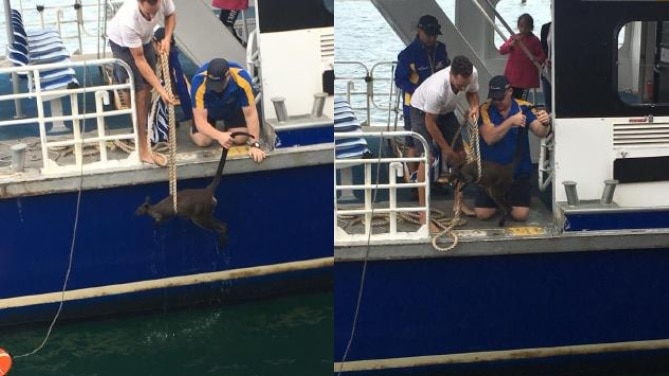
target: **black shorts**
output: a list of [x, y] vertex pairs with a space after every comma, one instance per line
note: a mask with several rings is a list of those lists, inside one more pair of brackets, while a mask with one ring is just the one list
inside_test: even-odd
[[[223, 121], [223, 130], [226, 131], [231, 128], [247, 127], [246, 120], [242, 108], [238, 108], [231, 116], [222, 118], [212, 117], [207, 116], [207, 122], [215, 128], [218, 121]], [[193, 133], [199, 133], [193, 121], [191, 131]]]
[[[120, 46], [110, 40], [109, 42], [112, 51], [113, 57], [122, 60], [130, 66], [133, 76], [135, 90], [141, 90], [147, 88], [151, 88], [150, 84], [146, 81], [139, 71], [129, 48]], [[143, 46], [144, 55], [147, 62], [152, 69], [156, 66], [156, 54], [152, 41]], [[128, 79], [128, 74], [125, 69], [118, 65], [114, 65], [114, 77], [117, 83], [125, 83]]]
[[[411, 117], [410, 113], [411, 107], [409, 106], [404, 106], [403, 108], [404, 122], [404, 130], [409, 131], [413, 130], [412, 129], [411, 122]], [[415, 146], [415, 141], [414, 137], [410, 136], [406, 136], [405, 139], [405, 145], [410, 148], [414, 148]]]
[[[437, 116], [437, 124], [438, 128], [445, 139], [453, 149], [455, 151], [463, 150], [462, 137], [458, 137], [457, 141], [454, 146], [453, 141], [459, 126], [459, 124], [456, 115], [452, 112]], [[429, 145], [432, 145], [433, 141], [427, 129], [425, 122], [425, 113], [418, 109], [411, 107], [411, 122], [412, 130], [425, 138]], [[424, 155], [425, 151], [421, 142], [416, 142], [415, 145], [418, 157]]]
[[[529, 177], [519, 177], [514, 180], [509, 193], [509, 204], [513, 207], [530, 207], [531, 197], [531, 186]], [[477, 187], [477, 191], [475, 199], [475, 207], [484, 208], [497, 208], [497, 204], [490, 197], [481, 187]]]

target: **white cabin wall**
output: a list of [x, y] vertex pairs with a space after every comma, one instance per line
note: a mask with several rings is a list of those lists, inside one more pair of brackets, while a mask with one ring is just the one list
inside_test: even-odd
[[[554, 198], [558, 202], [566, 202], [566, 195], [562, 182], [567, 181], [576, 181], [579, 200], [600, 200], [605, 180], [613, 178], [613, 164], [615, 159], [623, 156], [636, 157], [664, 156], [669, 155], [669, 146], [661, 146], [653, 145], [614, 146], [613, 139], [614, 124], [628, 123], [630, 119], [600, 118], [587, 118], [583, 119], [558, 119], [554, 130], [555, 134], [554, 165], [555, 171], [553, 185]], [[669, 188], [669, 182], [654, 182], [650, 183], [619, 184], [615, 191], [613, 202], [621, 207], [651, 207], [669, 206], [669, 195], [665, 195]], [[656, 118], [656, 123], [669, 122], [667, 118]]]
[[[277, 119], [276, 113], [271, 99], [275, 97], [285, 97], [285, 104], [288, 116], [309, 115], [314, 102], [314, 94], [322, 92], [322, 76], [324, 71], [333, 69], [334, 63], [334, 56], [321, 56], [321, 40], [335, 34], [333, 28], [320, 28], [314, 29], [298, 30], [260, 34], [258, 38], [261, 66], [261, 74], [263, 93], [263, 110], [267, 119]], [[323, 111], [324, 116], [334, 119], [334, 96], [328, 96]], [[305, 51], [315, 51], [306, 55]]]

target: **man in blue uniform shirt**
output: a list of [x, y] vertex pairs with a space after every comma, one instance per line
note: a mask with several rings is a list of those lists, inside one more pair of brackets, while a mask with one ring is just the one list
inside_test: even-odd
[[[403, 102], [404, 126], [405, 130], [411, 131], [410, 111], [411, 105], [411, 97], [416, 88], [432, 74], [450, 65], [445, 44], [437, 40], [438, 36], [442, 34], [440, 25], [435, 17], [430, 15], [425, 15], [420, 18], [417, 28], [417, 34], [415, 40], [399, 53], [397, 68], [395, 74], [395, 85], [403, 91]], [[407, 137], [405, 142], [407, 147], [407, 157], [416, 157], [413, 137]], [[414, 173], [418, 167], [414, 165], [410, 169], [410, 173]]]
[[[191, 139], [196, 145], [204, 147], [209, 146], [213, 140], [218, 141], [221, 146], [227, 149], [236, 143], [242, 143], [247, 140], [241, 136], [236, 140], [231, 137], [231, 133], [241, 131], [250, 133], [253, 137], [249, 150], [249, 155], [257, 162], [261, 162], [266, 157], [258, 142], [260, 134], [259, 117], [256, 106], [251, 76], [237, 64], [221, 58], [215, 58], [201, 67], [192, 78], [191, 96], [193, 103], [193, 126], [191, 130]], [[216, 128], [217, 121], [223, 121], [223, 131]]]
[[[513, 90], [506, 76], [500, 75], [492, 78], [489, 83], [489, 100], [481, 105], [479, 122], [480, 144], [480, 151], [481, 159], [505, 165], [511, 163], [516, 163], [513, 174], [513, 184], [507, 196], [512, 209], [510, 214], [513, 219], [519, 221], [524, 221], [528, 218], [531, 196], [531, 185], [529, 180], [532, 175], [532, 164], [529, 149], [529, 141], [527, 133], [518, 134], [524, 128], [528, 129], [539, 137], [545, 137], [549, 132], [550, 119], [548, 114], [541, 109], [535, 113], [531, 110], [532, 104], [526, 101], [512, 98]], [[496, 213], [497, 205], [480, 187], [475, 202], [476, 215], [480, 219], [488, 219]]]

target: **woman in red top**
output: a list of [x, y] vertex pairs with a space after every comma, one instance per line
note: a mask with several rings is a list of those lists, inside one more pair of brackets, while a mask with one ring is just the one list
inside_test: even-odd
[[[508, 79], [513, 89], [513, 98], [526, 100], [529, 89], [539, 87], [539, 70], [536, 65], [541, 66], [545, 60], [545, 56], [542, 49], [540, 40], [532, 32], [534, 26], [533, 19], [529, 14], [525, 13], [518, 18], [517, 25], [519, 33], [511, 36], [500, 48], [499, 51], [503, 56], [509, 54], [504, 74]], [[522, 43], [532, 56], [530, 59], [524, 50], [520, 45]]]
[[249, 0], [212, 0], [212, 6], [221, 9], [219, 16], [220, 21], [228, 28], [234, 37], [243, 45], [246, 45], [240, 36], [239, 36], [234, 28], [234, 24], [238, 17], [240, 11], [248, 9], [249, 5]]

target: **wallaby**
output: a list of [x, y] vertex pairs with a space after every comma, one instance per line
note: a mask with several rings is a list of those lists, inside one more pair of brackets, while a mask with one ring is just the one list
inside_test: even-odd
[[[515, 167], [515, 163], [501, 164], [489, 161], [481, 160], [481, 177], [477, 183], [492, 199], [500, 209], [501, 213], [501, 217], [498, 224], [501, 228], [505, 223], [511, 212], [511, 206], [508, 202], [508, 194], [513, 183], [513, 172]], [[476, 162], [471, 162], [462, 166], [456, 173], [455, 177], [465, 183], [475, 183], [478, 175]]]
[[[204, 229], [218, 232], [219, 236], [219, 246], [224, 247], [227, 242], [227, 225], [213, 216], [217, 201], [214, 194], [221, 180], [222, 174], [227, 157], [228, 149], [223, 148], [217, 171], [211, 183], [204, 188], [198, 189], [188, 189], [177, 192], [177, 213], [174, 212], [172, 195], [170, 195], [154, 205], [150, 205], [150, 199], [148, 196], [145, 202], [136, 209], [135, 215], [148, 215], [152, 217], [158, 225], [178, 215], [188, 219], [194, 223]], [[245, 132], [233, 132], [231, 135], [233, 138], [240, 135], [252, 136]]]
[[[501, 164], [489, 161], [481, 160], [481, 176], [477, 183], [490, 197], [500, 209], [501, 215], [498, 223], [499, 227], [503, 227], [511, 212], [512, 208], [509, 202], [508, 195], [514, 180], [513, 173], [521, 157], [523, 145], [523, 141], [527, 136], [527, 128], [518, 128], [516, 144], [516, 150], [512, 162], [505, 164]], [[471, 183], [476, 182], [478, 174], [476, 161], [472, 161], [463, 165], [454, 172], [454, 177], [459, 180], [465, 183]]]

